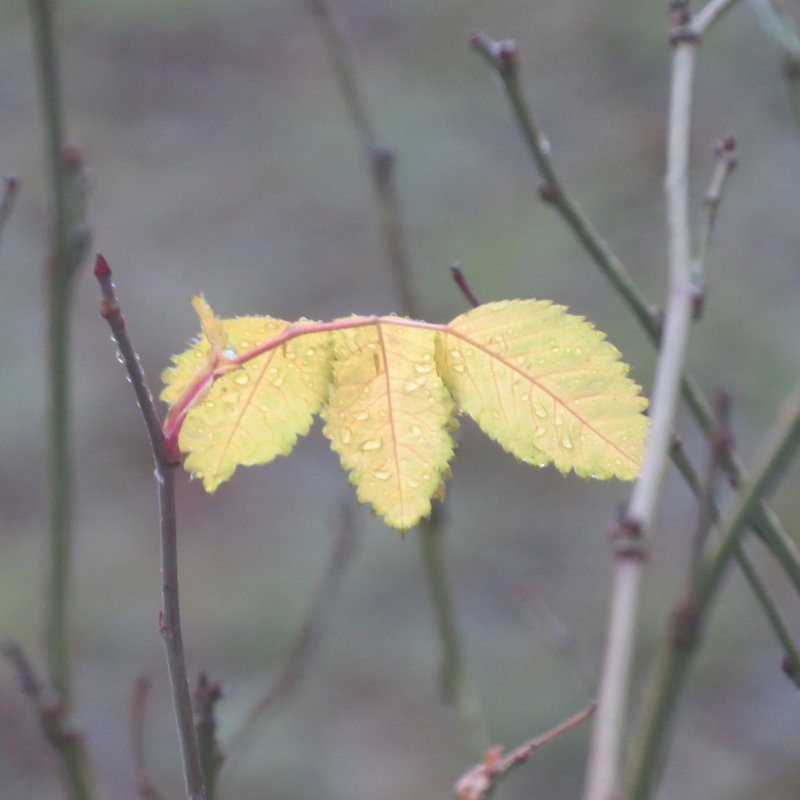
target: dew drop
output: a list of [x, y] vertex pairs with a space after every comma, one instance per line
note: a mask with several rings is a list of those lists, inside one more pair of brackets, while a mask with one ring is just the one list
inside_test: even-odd
[[419, 487], [419, 483], [417, 480], [410, 478], [409, 477], [406, 481], [407, 486], [412, 489], [415, 489]]
[[226, 358], [235, 358], [237, 354], [235, 349], [231, 347], [227, 347], [222, 350], [222, 355]]
[[360, 446], [363, 451], [374, 451], [380, 449], [382, 445], [382, 441], [379, 439], [371, 439], [367, 440]]
[[407, 392], [411, 392], [415, 391], [419, 388], [419, 384], [413, 381], [406, 381], [403, 388]]
[[305, 352], [305, 356], [309, 357], [313, 356], [315, 353], [315, 349], [310, 347]]
[[238, 342], [238, 344], [239, 348], [243, 350], [247, 350], [251, 348], [252, 345], [250, 341], [246, 340], [242, 340]]
[[450, 355], [453, 360], [458, 361], [462, 360], [463, 356], [460, 350], [454, 349], [450, 351]]
[[341, 429], [340, 439], [343, 444], [347, 444], [351, 441], [352, 435], [350, 429], [345, 427]]
[[205, 407], [210, 408], [214, 408], [216, 404], [215, 403], [214, 401], [209, 400], [204, 403]]
[[[360, 421], [364, 421], [369, 419], [369, 415], [367, 411], [363, 411], [357, 413], [353, 415], [355, 420]], [[340, 415], [343, 419], [345, 416], [343, 412], [341, 412]]]
[[542, 419], [547, 418], [549, 414], [548, 410], [545, 405], [539, 402], [534, 404], [534, 411], [536, 416]]
[[562, 435], [561, 442], [564, 448], [568, 449], [572, 449], [573, 445], [573, 442], [569, 435], [565, 433]]
[[367, 394], [370, 393], [371, 389], [372, 388], [368, 385], [363, 387], [363, 393]]
[[539, 437], [543, 436], [546, 432], [547, 429], [544, 427], [539, 427], [535, 429], [534, 434], [535, 437]]
[[250, 380], [249, 376], [246, 372], [242, 371], [236, 374], [233, 378], [233, 382], [241, 386], [246, 385]]
[[287, 351], [285, 357], [290, 360], [296, 359], [296, 355], [297, 354], [292, 351]]
[[391, 473], [387, 471], [381, 470], [377, 470], [372, 473], [377, 479], [383, 481], [387, 480], [391, 477]]
[[431, 372], [434, 368], [434, 365], [429, 362], [424, 363], [418, 363], [414, 365], [415, 371], [422, 374]]
[[423, 432], [420, 426], [416, 425], [415, 425], [410, 428], [411, 434], [415, 437], [421, 437]]
[[282, 386], [284, 382], [284, 377], [280, 375], [272, 382], [272, 386], [278, 387]]
[[465, 372], [465, 367], [462, 363], [457, 363], [453, 365], [453, 370], [456, 372], [461, 373]]

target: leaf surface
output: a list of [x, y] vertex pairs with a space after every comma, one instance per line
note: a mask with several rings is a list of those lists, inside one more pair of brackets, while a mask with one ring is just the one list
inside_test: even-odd
[[385, 318], [365, 327], [338, 330], [333, 333], [334, 367], [328, 404], [321, 413], [326, 422], [324, 431], [357, 489], [359, 500], [371, 504], [378, 515], [384, 516], [387, 524], [403, 530], [411, 527], [430, 512], [431, 497], [443, 495], [443, 481], [448, 475], [448, 463], [453, 454], [453, 442], [449, 432], [454, 408], [452, 400], [436, 370], [434, 331], [395, 324]]
[[[183, 465], [196, 477], [201, 478], [207, 491], [214, 492], [222, 481], [229, 479], [238, 465], [266, 464], [279, 455], [289, 455], [298, 436], [306, 434], [326, 397], [330, 375], [330, 338], [328, 332], [304, 334], [237, 366], [225, 366], [208, 391], [189, 411], [181, 427], [178, 442], [181, 450], [188, 454]], [[265, 343], [285, 332], [291, 324], [283, 320], [254, 316], [216, 321], [211, 327], [203, 320], [204, 330], [213, 332], [216, 347], [225, 338], [227, 356], [232, 357]], [[173, 358], [174, 366], [166, 370], [162, 376], [166, 384], [161, 399], [173, 404], [207, 362], [213, 349], [205, 332], [190, 349]]]
[[643, 413], [648, 401], [640, 395], [640, 387], [627, 377], [628, 368], [604, 335], [581, 317], [566, 313], [566, 308], [547, 301], [519, 300], [484, 304], [456, 318], [437, 336], [437, 367], [457, 406], [474, 418], [484, 432], [521, 460], [542, 466], [552, 462], [563, 472], [571, 470], [584, 477], [634, 479], [638, 473], [648, 423]]

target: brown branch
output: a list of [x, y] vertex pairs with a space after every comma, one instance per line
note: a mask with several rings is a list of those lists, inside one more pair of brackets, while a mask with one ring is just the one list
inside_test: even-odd
[[200, 762], [203, 773], [206, 800], [215, 800], [217, 780], [225, 758], [217, 739], [216, 705], [224, 696], [222, 685], [217, 681], [210, 681], [205, 672], [200, 671], [193, 694], [193, 704]]
[[112, 279], [111, 271], [104, 257], [98, 253], [94, 270], [103, 298], [100, 308], [101, 315], [108, 323], [134, 390], [147, 430], [153, 453], [160, 514], [161, 565], [162, 579], [162, 609], [160, 617], [160, 631], [164, 644], [181, 749], [184, 775], [189, 800], [205, 800], [202, 771], [200, 765], [182, 636], [179, 595], [177, 537], [177, 521], [175, 503], [175, 469], [177, 465], [167, 452], [159, 415], [140, 362], [129, 335]]
[[8, 640], [0, 648], [3, 656], [9, 661], [16, 671], [22, 692], [30, 699], [36, 711], [40, 728], [44, 737], [59, 755], [66, 780], [67, 797], [71, 800], [84, 800], [93, 796], [93, 779], [83, 735], [71, 722], [71, 714], [68, 706], [48, 691], [38, 677], [32, 664], [19, 644]]
[[403, 226], [400, 202], [394, 178], [396, 155], [392, 148], [381, 142], [376, 133], [374, 124], [368, 112], [352, 46], [343, 17], [335, 11], [329, 0], [307, 0], [307, 4], [316, 22], [335, 76], [338, 87], [348, 113], [357, 132], [367, 161], [380, 216], [380, 226], [394, 288], [400, 303], [400, 313], [417, 317], [419, 313], [418, 297], [413, 285], [409, 253]]
[[483, 762], [473, 767], [460, 778], [455, 787], [458, 800], [488, 800], [511, 771], [525, 763], [536, 750], [589, 719], [595, 711], [597, 705], [591, 701], [584, 709], [542, 734], [504, 755], [500, 746], [486, 751]]

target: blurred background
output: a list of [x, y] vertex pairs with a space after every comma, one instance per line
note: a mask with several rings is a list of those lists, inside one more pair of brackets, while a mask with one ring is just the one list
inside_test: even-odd
[[[90, 218], [96, 246], [110, 261], [131, 333], [152, 382], [198, 328], [187, 298], [202, 291], [221, 316], [268, 314], [289, 319], [396, 310], [365, 160], [341, 101], [316, 27], [303, 1], [70, 0], [60, 4], [61, 53], [69, 138], [83, 149], [91, 174]], [[551, 209], [537, 199], [538, 183], [494, 73], [467, 46], [472, 28], [518, 40], [528, 95], [548, 133], [562, 176], [654, 303], [663, 303], [665, 282], [662, 182], [669, 57], [664, 3], [494, 0], [334, 0], [348, 20], [367, 98], [380, 138], [398, 150], [396, 178], [424, 317], [444, 322], [467, 308], [447, 269], [458, 259], [479, 298], [550, 297], [594, 321], [620, 349], [649, 393], [654, 354], [621, 303]], [[360, 539], [301, 683], [234, 754], [219, 796], [281, 800], [444, 800], [476, 754], [439, 689], [439, 647], [415, 531], [402, 539], [360, 507], [353, 512]], [[595, 669], [601, 656], [611, 564], [606, 530], [629, 491], [628, 485], [594, 483], [520, 465], [465, 421], [446, 502], [446, 560], [469, 673], [482, 701], [491, 741], [513, 747], [579, 709], [591, 696], [576, 661]], [[737, 442], [746, 460], [800, 372], [800, 144], [776, 50], [742, 2], [709, 35], [700, 56], [693, 141], [695, 213], [713, 171], [713, 139], [734, 131], [741, 159], [722, 206], [709, 268], [709, 296], [691, 348], [690, 364], [707, 392], [723, 386], [734, 396]], [[152, 778], [170, 797], [182, 796], [178, 752], [157, 619], [160, 603], [157, 514], [150, 452], [136, 406], [98, 308], [98, 289], [87, 270], [79, 284], [74, 312], [76, 523], [75, 659], [79, 722], [86, 732], [105, 798], [136, 798], [130, 743], [133, 682], [144, 672], [153, 681], [145, 731]], [[179, 506], [184, 631], [191, 673], [204, 669], [228, 691], [218, 709], [222, 740], [238, 725], [284, 662], [326, 567], [351, 488], [317, 426], [288, 459], [239, 472], [210, 499], [197, 482], [179, 481]], [[46, 523], [43, 274], [48, 217], [33, 56], [26, 3], [5, 2], [0, 29], [0, 172], [19, 175], [23, 189], [0, 246], [0, 363], [0, 638], [14, 637], [40, 660]], [[729, 576], [682, 706], [661, 798], [798, 797], [800, 699], [778, 668], [781, 654], [743, 582]], [[647, 577], [637, 684], [641, 688], [669, 610], [684, 581], [696, 505], [670, 469]], [[9, 800], [61, 797], [54, 760], [7, 663], [0, 666], [0, 797]], [[582, 786], [587, 727], [549, 745], [502, 787], [502, 798], [575, 798]], [[752, 554], [798, 634], [800, 607], [779, 570], [755, 547]], [[791, 533], [800, 523], [799, 469], [792, 470], [773, 502]], [[706, 450], [687, 415], [679, 424], [689, 452], [701, 465]], [[575, 655], [559, 654], [548, 615], [571, 633]]]

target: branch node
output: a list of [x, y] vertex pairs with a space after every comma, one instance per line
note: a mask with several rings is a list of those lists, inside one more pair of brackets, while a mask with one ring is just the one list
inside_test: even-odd
[[617, 523], [611, 530], [609, 534], [613, 552], [616, 558], [643, 561], [647, 560], [648, 550], [647, 543], [643, 535], [642, 524], [640, 520], [632, 516], [626, 511], [621, 511]]
[[700, 638], [701, 624], [701, 615], [693, 598], [685, 601], [676, 608], [672, 614], [669, 641], [672, 648], [679, 650], [687, 651], [695, 648]]

